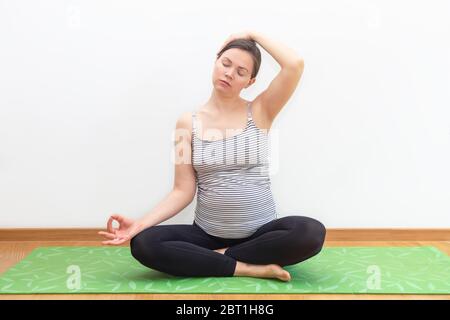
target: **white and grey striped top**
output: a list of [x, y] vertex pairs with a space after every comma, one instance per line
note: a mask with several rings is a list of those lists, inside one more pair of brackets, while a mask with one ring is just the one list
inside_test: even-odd
[[192, 163], [195, 173], [197, 184], [197, 201], [194, 222], [207, 233], [211, 235], [223, 238], [235, 239], [249, 237], [262, 225], [277, 218], [276, 205], [272, 194], [269, 173], [269, 139], [266, 131], [257, 127], [252, 118], [250, 102], [247, 106], [247, 127], [237, 135], [226, 137], [220, 140], [201, 140], [196, 131], [196, 113], [192, 114], [193, 125], [192, 140]]

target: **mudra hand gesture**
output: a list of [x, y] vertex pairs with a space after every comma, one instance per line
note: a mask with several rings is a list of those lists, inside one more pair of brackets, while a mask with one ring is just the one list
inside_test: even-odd
[[[103, 236], [108, 240], [102, 241], [102, 244], [109, 245], [119, 245], [124, 243], [129, 240], [140, 231], [137, 223], [133, 219], [125, 217], [121, 215], [117, 214], [112, 214], [107, 223], [107, 232], [103, 231], [97, 233]], [[114, 228], [112, 224], [115, 219], [119, 224], [119, 228]]]

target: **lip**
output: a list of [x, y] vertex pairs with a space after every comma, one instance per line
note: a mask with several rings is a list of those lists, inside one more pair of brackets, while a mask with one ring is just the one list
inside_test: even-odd
[[227, 82], [223, 80], [221, 80], [219, 81], [229, 86], [230, 87], [232, 86]]

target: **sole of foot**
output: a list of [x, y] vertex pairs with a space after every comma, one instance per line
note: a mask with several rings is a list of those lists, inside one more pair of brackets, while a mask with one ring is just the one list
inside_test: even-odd
[[273, 275], [280, 280], [285, 281], [287, 281], [286, 282], [291, 280], [291, 276], [289, 272], [285, 270], [280, 266], [276, 264], [271, 264], [266, 266], [269, 271], [269, 274]]

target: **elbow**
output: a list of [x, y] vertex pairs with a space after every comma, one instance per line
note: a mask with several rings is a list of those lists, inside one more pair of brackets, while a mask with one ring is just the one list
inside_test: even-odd
[[304, 62], [303, 58], [299, 57], [289, 63], [286, 67], [290, 69], [291, 70], [298, 71], [302, 72], [304, 67]]
[[182, 198], [184, 198], [187, 203], [188, 203], [192, 202], [194, 198], [196, 193], [196, 189], [190, 189], [192, 188], [187, 189], [183, 188], [174, 188], [173, 191], [174, 192], [182, 196]]
[[296, 67], [300, 69], [303, 69], [304, 67], [304, 62], [303, 58], [300, 57], [296, 60], [295, 65]]

